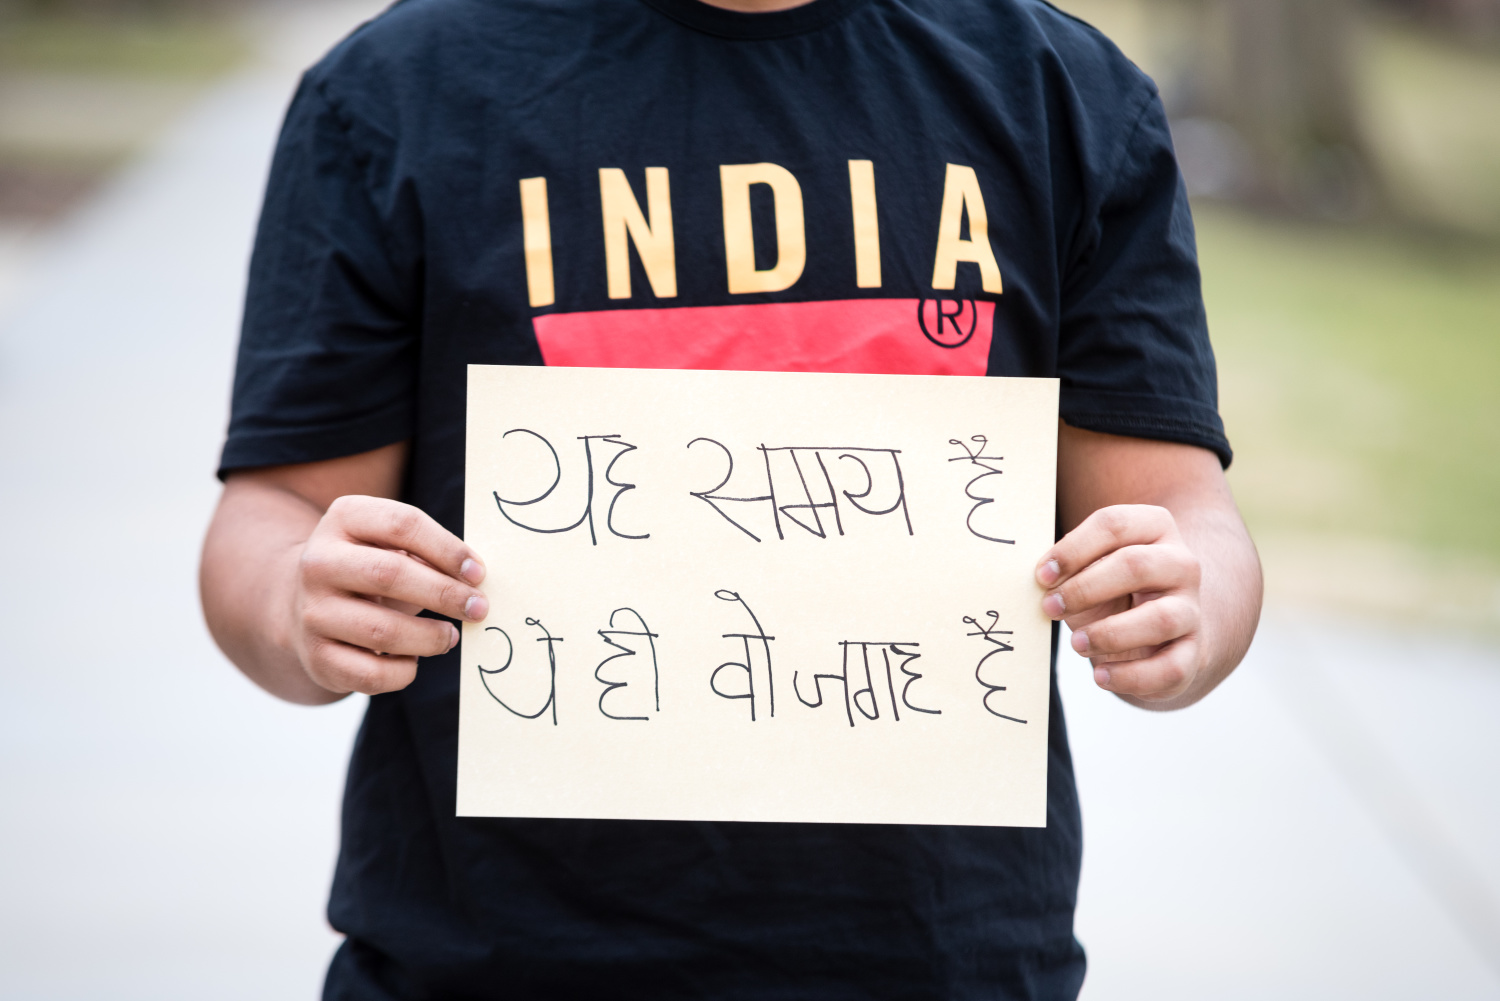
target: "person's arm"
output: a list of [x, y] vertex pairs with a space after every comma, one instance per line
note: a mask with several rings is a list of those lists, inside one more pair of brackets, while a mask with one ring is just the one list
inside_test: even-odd
[[208, 627], [222, 651], [253, 681], [281, 699], [304, 704], [328, 703], [354, 691], [372, 694], [400, 689], [414, 680], [418, 657], [443, 654], [458, 642], [458, 631], [448, 622], [415, 616], [424, 608], [459, 620], [482, 621], [489, 607], [477, 587], [485, 571], [478, 554], [419, 509], [396, 501], [408, 447], [398, 444], [345, 459], [231, 472], [205, 541], [200, 570], [201, 598]]
[[1239, 664], [1253, 637], [1261, 608], [1262, 580], [1259, 559], [1214, 453], [1193, 446], [1100, 434], [1060, 424], [1058, 458], [1058, 496], [1064, 536], [1038, 563], [1037, 578], [1045, 590], [1043, 611], [1073, 628], [1073, 648], [1093, 661], [1096, 683], [1135, 705], [1154, 710], [1179, 709], [1195, 703], [1214, 688]]

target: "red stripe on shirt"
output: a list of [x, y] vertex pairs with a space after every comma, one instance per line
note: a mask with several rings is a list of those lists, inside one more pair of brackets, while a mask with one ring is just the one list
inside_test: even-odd
[[543, 314], [533, 319], [544, 362], [550, 366], [616, 367], [897, 374], [985, 375], [993, 330], [994, 302], [969, 300], [862, 299], [826, 301], [622, 310]]

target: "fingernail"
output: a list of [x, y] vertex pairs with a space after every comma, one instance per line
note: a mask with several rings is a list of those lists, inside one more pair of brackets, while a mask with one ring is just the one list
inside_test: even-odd
[[461, 635], [458, 628], [449, 623], [451, 636], [448, 650], [450, 651], [459, 644]]
[[466, 581], [474, 585], [481, 583], [485, 575], [485, 568], [477, 560], [470, 558], [463, 561], [460, 570], [460, 576]]
[[1094, 677], [1097, 685], [1102, 688], [1108, 688], [1110, 681], [1110, 673], [1108, 669], [1102, 668], [1095, 668], [1094, 673]]
[[1062, 618], [1066, 610], [1064, 599], [1060, 593], [1054, 593], [1046, 596], [1042, 603], [1042, 608], [1045, 614], [1054, 619]]
[[1075, 631], [1072, 635], [1071, 644], [1074, 650], [1081, 655], [1087, 655], [1089, 650], [1089, 639], [1086, 631]]
[[1060, 576], [1060, 566], [1056, 560], [1049, 559], [1040, 566], [1037, 571], [1037, 579], [1045, 586], [1050, 586], [1056, 582]]
[[488, 600], [482, 595], [475, 594], [469, 598], [465, 606], [465, 618], [471, 621], [481, 621], [488, 613]]

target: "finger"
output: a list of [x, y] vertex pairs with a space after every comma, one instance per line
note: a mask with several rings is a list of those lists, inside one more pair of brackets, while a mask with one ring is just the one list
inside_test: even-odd
[[1067, 614], [1064, 620], [1070, 629], [1075, 631], [1086, 628], [1096, 622], [1129, 609], [1133, 606], [1130, 596], [1125, 596], [1115, 600], [1098, 604], [1080, 612]]
[[405, 550], [443, 573], [476, 585], [484, 579], [485, 568], [478, 554], [460, 539], [418, 508], [389, 499], [361, 496], [344, 496], [334, 501], [324, 517], [350, 539], [385, 548]]
[[1127, 546], [1150, 544], [1177, 536], [1175, 521], [1167, 509], [1151, 505], [1113, 505], [1096, 511], [1054, 545], [1038, 562], [1036, 577], [1043, 586], [1050, 588], [1071, 577], [1111, 552]]
[[486, 616], [489, 606], [486, 596], [477, 589], [401, 552], [345, 542], [327, 541], [305, 547], [302, 556], [302, 571], [304, 580], [317, 587], [389, 599], [454, 618], [478, 622]]
[[310, 677], [320, 686], [337, 693], [357, 692], [372, 695], [403, 689], [415, 679], [418, 660], [414, 657], [382, 656], [328, 639], [318, 639], [310, 645], [306, 655], [306, 669]]
[[1107, 555], [1064, 582], [1043, 599], [1043, 611], [1054, 619], [1080, 613], [1097, 605], [1129, 595], [1145, 592], [1168, 592], [1195, 584], [1198, 573], [1198, 562], [1189, 549], [1179, 544], [1131, 545]]
[[459, 631], [448, 621], [410, 616], [363, 599], [331, 596], [311, 604], [303, 613], [304, 623], [313, 635], [337, 641], [377, 653], [401, 656], [438, 656], [451, 650], [458, 642]]
[[1073, 632], [1071, 642], [1074, 650], [1083, 656], [1096, 657], [1125, 654], [1162, 645], [1196, 630], [1200, 621], [1198, 607], [1192, 602], [1178, 596], [1168, 595], [1141, 604], [1135, 608], [1112, 615]]
[[1197, 655], [1197, 643], [1191, 636], [1169, 643], [1151, 657], [1123, 662], [1096, 663], [1094, 667], [1095, 682], [1099, 687], [1116, 694], [1134, 697], [1147, 702], [1165, 701], [1178, 697], [1186, 691], [1194, 679], [1192, 666]]

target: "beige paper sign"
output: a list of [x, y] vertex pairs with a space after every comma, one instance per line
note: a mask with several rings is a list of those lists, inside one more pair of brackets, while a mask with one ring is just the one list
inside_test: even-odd
[[1058, 388], [1055, 380], [825, 374], [475, 366], [469, 367], [465, 532], [488, 566], [489, 618], [463, 628], [457, 807], [461, 816], [890, 823], [1034, 826], [1045, 825], [1050, 633], [1032, 568], [1053, 539]]

